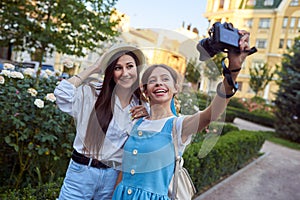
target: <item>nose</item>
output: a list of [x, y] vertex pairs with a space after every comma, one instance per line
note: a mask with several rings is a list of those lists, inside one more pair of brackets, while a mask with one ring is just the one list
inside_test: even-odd
[[130, 71], [126, 68], [123, 68], [122, 75], [123, 76], [128, 76], [129, 72]]
[[157, 87], [162, 85], [163, 84], [159, 81], [157, 82], [156, 82], [155, 86]]

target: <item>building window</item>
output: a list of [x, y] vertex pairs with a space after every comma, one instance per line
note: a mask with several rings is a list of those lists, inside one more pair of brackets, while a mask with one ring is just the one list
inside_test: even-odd
[[259, 28], [264, 28], [265, 29], [270, 27], [270, 18], [261, 18], [259, 22]]
[[241, 91], [242, 91], [243, 82], [240, 82], [239, 80], [238, 85], [238, 90]]
[[282, 49], [284, 44], [284, 39], [280, 39], [279, 44], [279, 48]]
[[255, 6], [256, 4], [256, 0], [248, 0], [247, 3], [248, 6]]
[[248, 28], [252, 28], [253, 24], [253, 19], [245, 19], [244, 22], [244, 26]]
[[296, 22], [296, 18], [294, 17], [292, 17], [290, 23], [290, 27], [292, 30], [295, 26]]
[[265, 49], [267, 44], [267, 40], [265, 39], [258, 39], [257, 38], [256, 43], [257, 48]]
[[219, 7], [221, 9], [225, 8], [224, 7], [224, 0], [220, 0]]
[[290, 6], [298, 6], [299, 5], [299, 1], [297, 0], [293, 0], [290, 2]]
[[292, 47], [292, 39], [288, 39], [287, 41], [286, 48], [289, 49]]
[[283, 20], [282, 28], [286, 28], [288, 23], [288, 17], [284, 17]]
[[300, 28], [300, 18], [298, 18], [297, 27], [299, 30]]
[[274, 0], [265, 0], [264, 2], [264, 6], [273, 6]]

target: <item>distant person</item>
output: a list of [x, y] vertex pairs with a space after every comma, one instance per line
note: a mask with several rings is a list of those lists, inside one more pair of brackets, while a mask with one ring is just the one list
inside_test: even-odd
[[[162, 64], [153, 65], [146, 69], [142, 77], [143, 90], [150, 103], [150, 115], [137, 120], [124, 147], [122, 172], [123, 174], [122, 180], [118, 185], [113, 196], [113, 200], [168, 200], [168, 188], [174, 173], [174, 167], [175, 157], [172, 133], [173, 121], [177, 117], [176, 126], [178, 137], [178, 145], [180, 154], [182, 154], [187, 144], [190, 143], [192, 135], [199, 132], [213, 121], [217, 119], [224, 111], [229, 101], [230, 97], [234, 95], [233, 87], [228, 81], [226, 77], [217, 87], [217, 94], [209, 106], [204, 110], [191, 115], [176, 117], [170, 108], [170, 103], [179, 90], [178, 81], [178, 76], [175, 70]], [[250, 50], [248, 43], [249, 41], [249, 34], [244, 31], [240, 31], [241, 36], [240, 43], [240, 47], [241, 53], [237, 53], [229, 52], [228, 54], [230, 75], [233, 81], [235, 82], [244, 61], [248, 53], [243, 50]]]
[[[73, 145], [74, 149], [59, 196], [59, 200], [77, 200], [81, 199], [92, 200], [107, 200], [111, 199], [117, 180], [122, 160], [123, 146], [128, 137], [133, 124], [133, 119], [148, 115], [147, 110], [143, 104], [143, 100], [139, 86], [139, 74], [145, 63], [145, 59], [143, 53], [138, 49], [132, 46], [126, 45], [119, 45], [111, 48], [98, 59], [94, 64], [78, 74], [66, 80], [62, 80], [56, 88], [54, 92], [57, 104], [60, 109], [74, 117], [76, 124], [76, 135]], [[104, 70], [104, 77], [103, 84], [99, 81], [95, 82], [90, 76], [98, 73]]]

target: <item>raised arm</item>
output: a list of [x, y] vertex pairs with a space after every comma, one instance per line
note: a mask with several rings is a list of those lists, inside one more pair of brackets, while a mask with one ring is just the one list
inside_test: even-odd
[[91, 75], [95, 73], [99, 73], [103, 67], [104, 66], [101, 66], [102, 61], [105, 57], [106, 56], [105, 53], [100, 57], [99, 57], [97, 61], [91, 66], [87, 68], [79, 73], [73, 76], [66, 81], [68, 81], [76, 87], [80, 86], [84, 80], [88, 78]]
[[[217, 94], [214, 98], [209, 106], [205, 110], [197, 112], [193, 115], [188, 116], [184, 119], [183, 123], [182, 132], [182, 141], [185, 142], [189, 135], [199, 132], [213, 121], [215, 121], [224, 111], [230, 99], [231, 95], [235, 93], [234, 88], [229, 82], [227, 78], [224, 77], [223, 81], [218, 85]], [[239, 42], [241, 53], [228, 52], [228, 56], [229, 64], [228, 69], [230, 73], [233, 83], [235, 83], [242, 65], [245, 59], [249, 54], [250, 47], [249, 46], [249, 33], [242, 30], [238, 32], [242, 36]]]

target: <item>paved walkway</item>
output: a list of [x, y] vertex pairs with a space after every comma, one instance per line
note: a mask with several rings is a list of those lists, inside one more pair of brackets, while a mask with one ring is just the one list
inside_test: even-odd
[[[300, 151], [291, 149], [266, 141], [262, 147], [261, 151], [265, 153], [264, 155], [229, 177], [194, 199], [197, 200], [263, 200], [300, 200]], [[254, 130], [269, 130], [269, 128], [259, 126], [255, 124], [249, 123], [243, 120], [238, 119], [233, 122], [241, 129]]]

